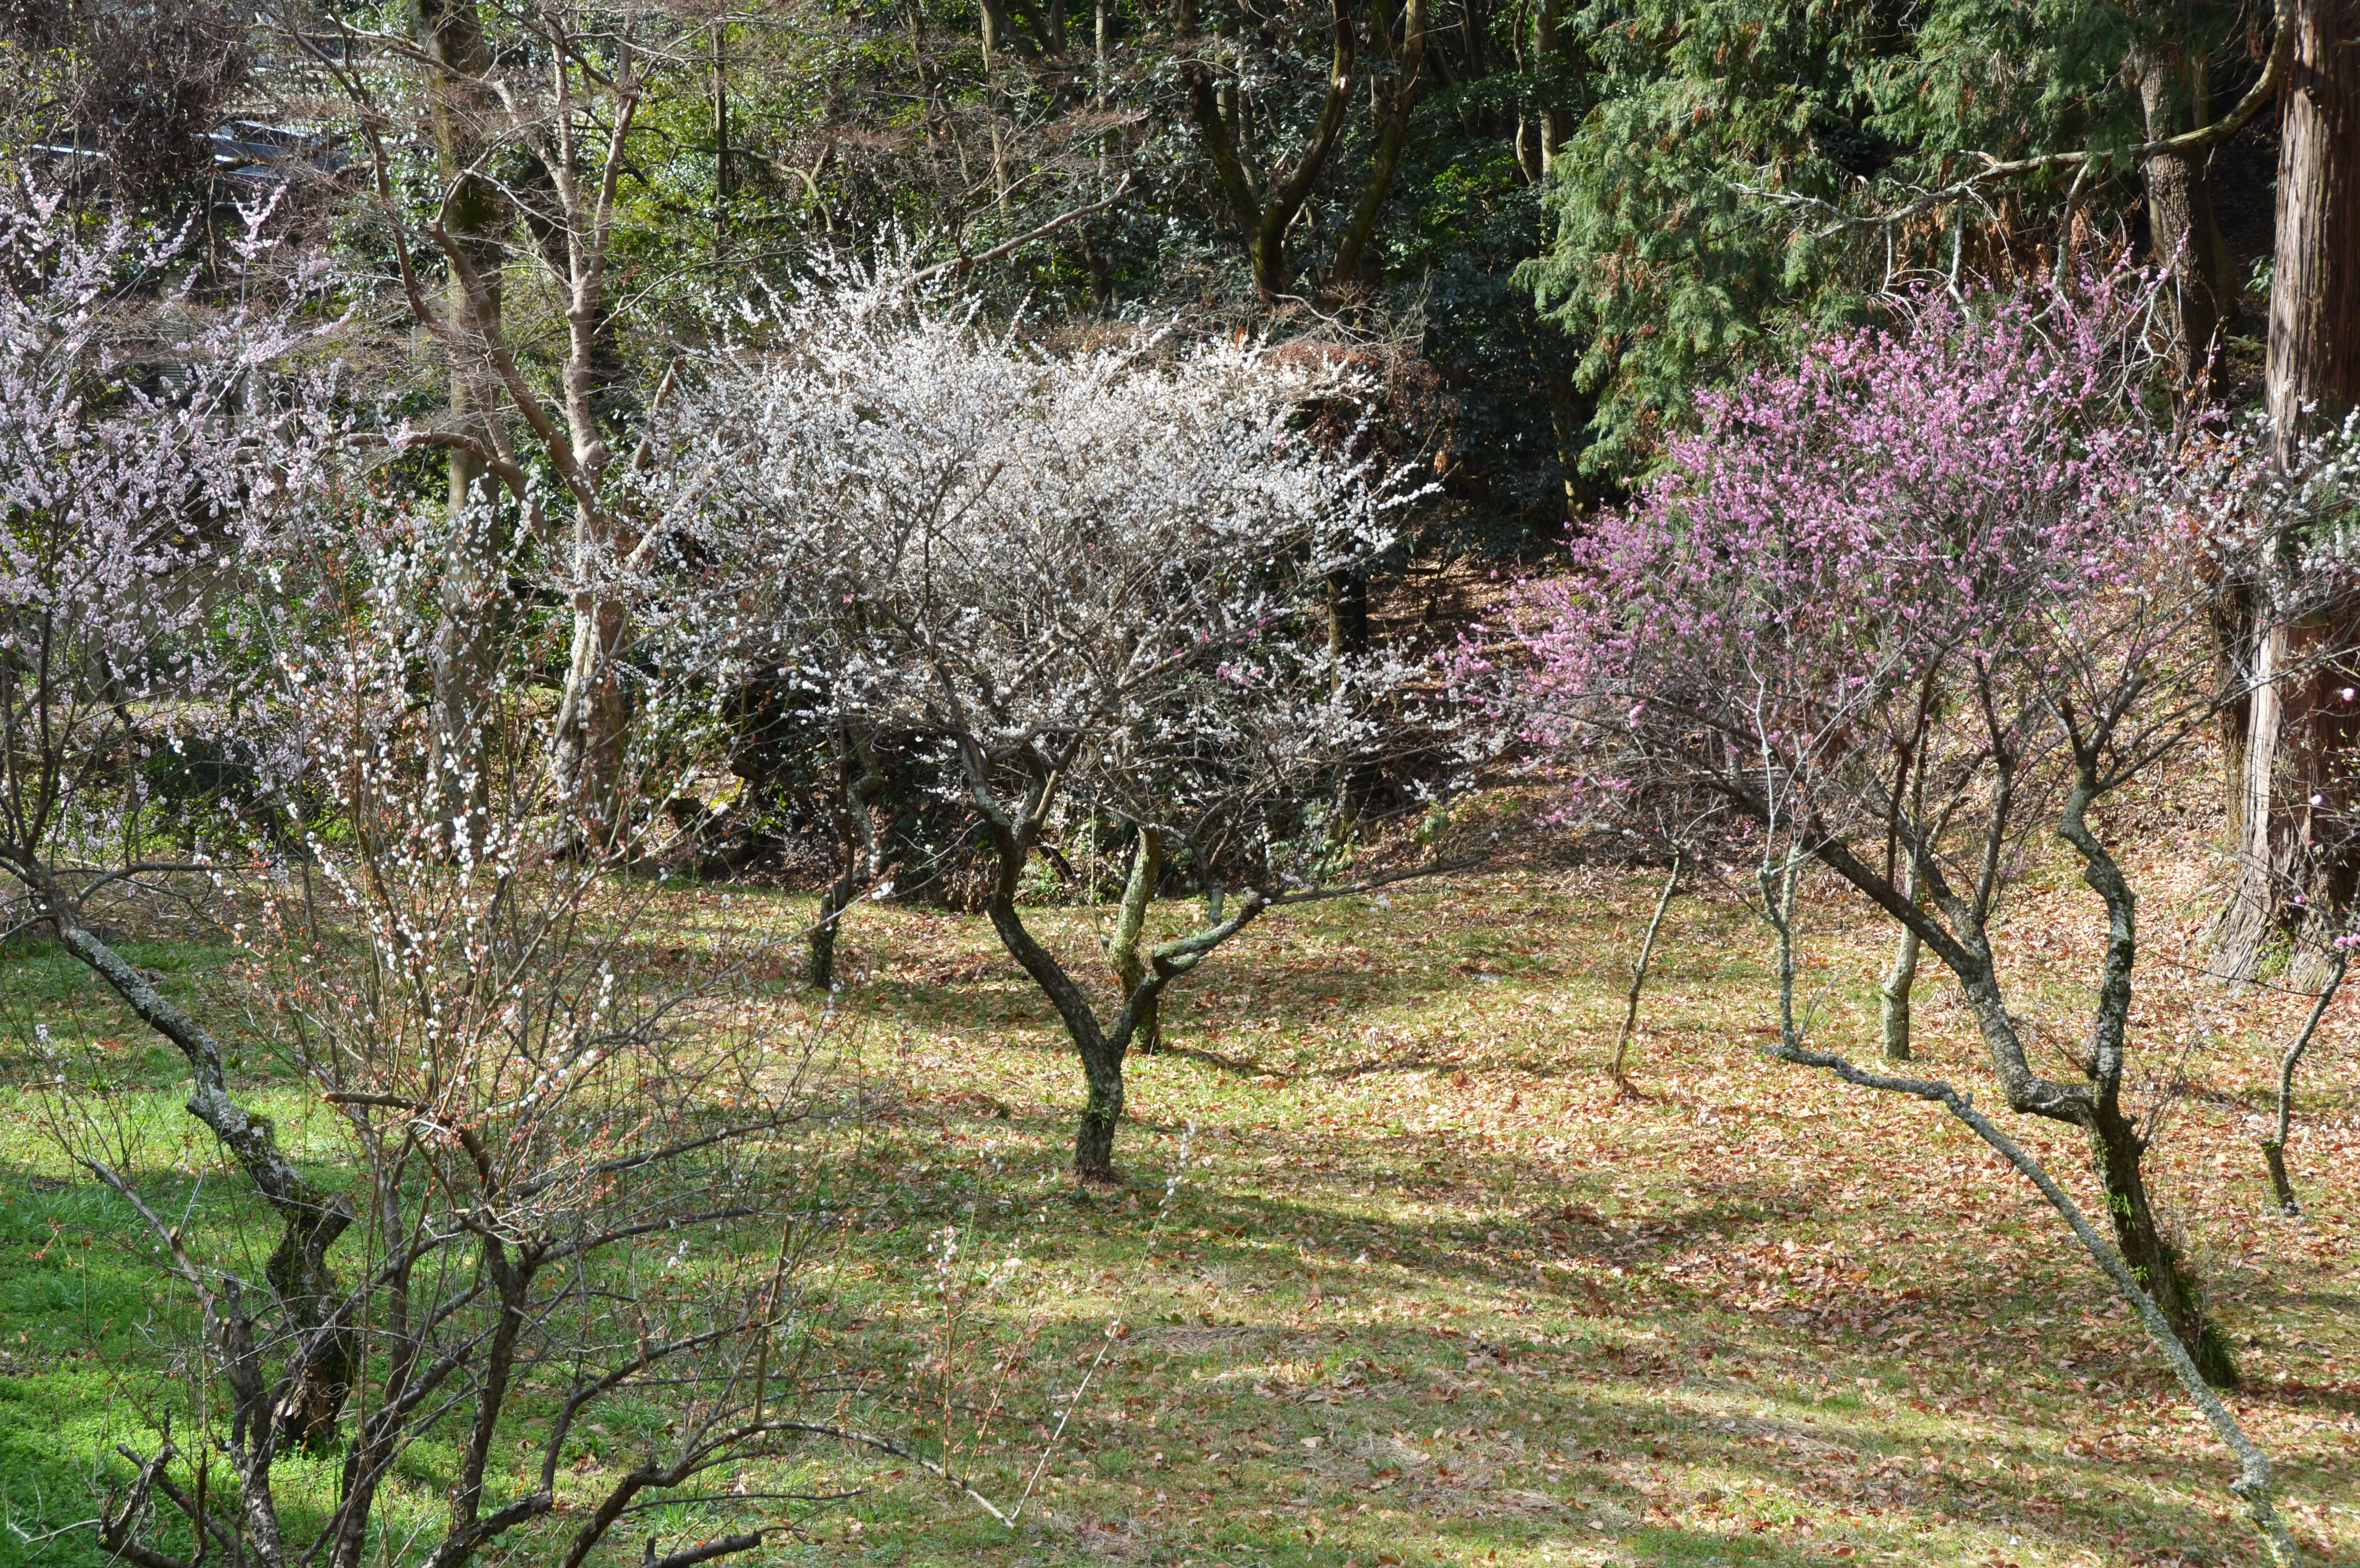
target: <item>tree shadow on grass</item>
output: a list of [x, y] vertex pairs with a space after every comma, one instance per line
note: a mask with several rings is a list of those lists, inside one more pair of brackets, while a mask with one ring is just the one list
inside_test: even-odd
[[[2002, 1539], [2035, 1555], [2099, 1550], [2114, 1562], [2125, 1511], [2113, 1492], [2135, 1479], [2125, 1468], [2065, 1454], [2063, 1436], [1989, 1449], [1971, 1432], [1944, 1435], [1939, 1472], [1925, 1469], [1927, 1430], [1903, 1411], [1872, 1412], [1792, 1397], [1780, 1415], [1712, 1407], [1676, 1357], [1642, 1365], [1599, 1356], [1592, 1345], [1517, 1354], [1524, 1371], [1511, 1377], [1493, 1356], [1436, 1338], [1432, 1324], [1363, 1324], [1338, 1335], [1252, 1318], [1225, 1326], [1144, 1326], [1131, 1341], [1138, 1359], [1110, 1377], [1105, 1399], [1153, 1387], [1164, 1422], [1148, 1430], [1092, 1418], [1073, 1429], [1074, 1457], [1101, 1481], [1131, 1480], [1230, 1515], [1160, 1531], [1175, 1546], [1283, 1545], [1286, 1562], [1331, 1563], [1385, 1545], [1404, 1563], [1483, 1559], [1491, 1548], [1579, 1541], [1624, 1563], [1833, 1563], [1852, 1555], [1983, 1563]], [[2233, 1555], [2244, 1544], [2234, 1522], [2220, 1520], [2200, 1476], [2186, 1496], [2136, 1500], [2139, 1529], [2157, 1544]], [[1096, 1322], [1076, 1318], [1051, 1327], [1043, 1344], [1087, 1345]], [[1199, 1465], [1184, 1449], [1222, 1449]], [[1236, 1465], [1240, 1444], [1261, 1457]]]

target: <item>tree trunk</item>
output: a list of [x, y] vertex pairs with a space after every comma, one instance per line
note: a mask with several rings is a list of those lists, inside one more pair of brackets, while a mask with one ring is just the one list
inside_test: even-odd
[[321, 1190], [300, 1173], [279, 1145], [272, 1122], [236, 1105], [227, 1092], [224, 1052], [214, 1037], [149, 986], [144, 975], [72, 917], [71, 905], [52, 888], [36, 890], [54, 917], [61, 944], [107, 983], [141, 1019], [178, 1048], [191, 1069], [186, 1109], [210, 1129], [282, 1220], [281, 1238], [263, 1270], [285, 1313], [290, 1358], [300, 1357], [300, 1367], [274, 1414], [282, 1440], [315, 1449], [332, 1440], [355, 1376], [356, 1345], [349, 1325], [332, 1324], [331, 1312], [344, 1294], [327, 1265], [326, 1253], [355, 1217], [344, 1195]]
[[1086, 1105], [1076, 1131], [1075, 1169], [1079, 1181], [1097, 1185], [1115, 1185], [1121, 1180], [1112, 1162], [1113, 1141], [1124, 1108], [1125, 1086], [1121, 1052], [1102, 1048], [1097, 1051], [1084, 1049], [1080, 1054], [1087, 1084]]
[[[1897, 942], [1894, 964], [1881, 985], [1884, 1060], [1891, 1063], [1911, 1061], [1911, 997], [1921, 951], [1921, 939], [1916, 931], [1904, 926]], [[1901, 892], [1915, 906], [1920, 893], [1914, 860]]]
[[[2192, 394], [2208, 382], [2223, 337], [2234, 319], [2237, 286], [2234, 265], [2215, 221], [2207, 172], [2208, 150], [2150, 158], [2144, 166], [2153, 253], [2158, 264], [2169, 268], [2171, 286], [2165, 300], [2172, 329], [2171, 357], [2183, 388]], [[2138, 87], [2148, 137], [2158, 140], [2202, 127], [2209, 120], [2208, 88], [2201, 61], [2190, 61], [2178, 39], [2144, 44], [2133, 51], [2125, 69]]]
[[[1928, 863], [1913, 862], [1911, 873], [1930, 890], [1950, 928], [1926, 915], [1885, 877], [1856, 858], [1836, 839], [1814, 849], [1818, 859], [1897, 919], [1920, 924], [1925, 942], [1956, 977], [1985, 1044], [1987, 1056], [2012, 1110], [2076, 1126], [2083, 1130], [2122, 1255], [2153, 1297], [2206, 1380], [2233, 1387], [2237, 1375], [2223, 1335], [2204, 1321], [2194, 1290], [2180, 1271], [2179, 1256], [2164, 1238], [2146, 1191], [2140, 1163], [2146, 1146], [2120, 1107], [2137, 950], [2136, 899], [2113, 857], [2089, 825], [2088, 813], [2102, 794], [2092, 751], [2078, 757], [2079, 777], [2059, 816], [2058, 833], [2082, 859], [2082, 881], [2106, 904], [2109, 927], [2104, 966], [2080, 1065], [2088, 1081], [2086, 1088], [2043, 1078], [2034, 1072], [1997, 980], [1980, 898], [1946, 890]], [[2000, 790], [2009, 789], [2009, 775], [2002, 774]], [[1784, 1038], [1797, 1039], [1790, 1025]]]
[[715, 148], [714, 251], [716, 269], [725, 262], [727, 246], [728, 200], [731, 189], [730, 124], [725, 49], [725, 24], [716, 18], [711, 39], [712, 63], [712, 114]]
[[833, 989], [836, 940], [844, 913], [858, 898], [862, 884], [878, 871], [879, 845], [871, 803], [888, 782], [872, 749], [865, 739], [839, 737], [838, 771], [845, 813], [843, 859], [839, 875], [822, 889], [817, 918], [808, 938], [807, 981], [813, 987]]
[[1556, 97], [1562, 85], [1557, 79], [1564, 65], [1555, 0], [1535, 0], [1535, 46], [1534, 58], [1540, 95], [1536, 148], [1541, 177], [1546, 177], [1553, 169], [1570, 131], [1570, 116]]
[[[1377, 132], [1369, 176], [1339, 245], [1331, 272], [1331, 283], [1341, 288], [1360, 280], [1367, 253], [1390, 190], [1406, 139], [1426, 49], [1427, 0], [1408, 0], [1404, 18], [1404, 39], [1396, 75], [1389, 82], [1378, 77], [1371, 80], [1371, 106]], [[1381, 43], [1390, 49], [1391, 22], [1382, 1], [1371, 12], [1372, 27], [1378, 30]]]
[[562, 439], [552, 428], [546, 441], [569, 457], [575, 484], [574, 635], [554, 739], [555, 779], [574, 825], [575, 852], [611, 855], [623, 850], [634, 803], [625, 798], [624, 767], [632, 716], [631, 694], [621, 659], [628, 626], [621, 559], [634, 547], [622, 518], [596, 496], [611, 458], [598, 410], [599, 397], [620, 376], [615, 323], [606, 306], [604, 289], [622, 154], [639, 98], [621, 95], [595, 184], [585, 182], [579, 147], [568, 137], [554, 143], [547, 165], [563, 212], [566, 354], [560, 371], [565, 419]]
[[[2326, 930], [2338, 929], [2360, 883], [2360, 800], [2349, 759], [2360, 739], [2360, 703], [2341, 697], [2352, 672], [2322, 656], [2349, 643], [2355, 627], [2348, 605], [2332, 615], [2266, 622], [2255, 632], [2247, 678], [2252, 682], [2233, 819], [2238, 823], [2238, 886], [2217, 936], [2215, 967], [2230, 978], [2253, 978], [2264, 968], [2276, 943], [2311, 920]], [[2316, 957], [2323, 943], [2301, 943], [2291, 980], [2308, 988], [2320, 983]]]
[[[1286, 238], [1336, 143], [1345, 117], [1357, 66], [1357, 27], [1347, 0], [1330, 0], [1333, 31], [1331, 69], [1320, 117], [1306, 143], [1283, 176], [1274, 172], [1267, 191], [1259, 192], [1245, 166], [1240, 143], [1209, 67], [1199, 61], [1187, 67], [1188, 111], [1244, 242], [1257, 293], [1264, 304], [1274, 303], [1292, 289], [1292, 269], [1286, 258]], [[1180, 15], [1192, 23], [1195, 10], [1184, 3]], [[1283, 164], [1273, 157], [1273, 170]]]
[[[1144, 947], [1145, 923], [1165, 861], [1163, 836], [1155, 828], [1141, 826], [1109, 950], [1113, 967], [1126, 999], [1137, 993], [1150, 974]], [[1133, 1030], [1137, 1050], [1149, 1054], [1161, 1051], [1160, 994], [1147, 998]]]
[[1006, 215], [1009, 190], [1005, 140], [1001, 122], [1006, 104], [998, 72], [999, 57], [1008, 34], [1008, 18], [1004, 7], [995, 0], [985, 0], [978, 9], [985, 99], [996, 204], [1002, 216]]
[[2298, 1197], [2291, 1184], [2289, 1173], [2284, 1159], [2284, 1144], [2282, 1140], [2265, 1140], [2261, 1146], [2275, 1203], [2282, 1214], [2290, 1218], [2300, 1217], [2301, 1212]]
[[1463, 43], [1466, 66], [1463, 74], [1468, 81], [1479, 80], [1489, 74], [1487, 38], [1488, 22], [1482, 0], [1464, 0], [1462, 17]]
[[2206, 1382], [2219, 1388], [2235, 1388], [2240, 1379], [2228, 1346], [2217, 1325], [2206, 1320], [2193, 1289], [2181, 1274], [2178, 1251], [2162, 1236], [2144, 1185], [2141, 1160], [2145, 1146], [2133, 1123], [2111, 1104], [2101, 1102], [2088, 1128], [2095, 1164], [2119, 1250], [2189, 1351]]
[[1895, 961], [1881, 987], [1883, 1050], [1884, 1059], [1891, 1063], [1911, 1061], [1911, 996], [1922, 943], [1917, 933], [1905, 928], [1896, 944]]
[[1023, 924], [1013, 899], [1025, 855], [1002, 849], [993, 890], [987, 902], [987, 912], [1003, 945], [1050, 997], [1076, 1049], [1086, 1083], [1086, 1105], [1076, 1133], [1076, 1175], [1086, 1183], [1110, 1184], [1119, 1180], [1110, 1156], [1124, 1102], [1123, 1065], [1129, 1037], [1110, 1034], [1101, 1026], [1084, 992]]
[[2268, 400], [2285, 457], [2301, 429], [2338, 421], [2360, 398], [2360, 0], [2293, 0], [2294, 43], [2284, 93], [2268, 347]]
[[[1049, 998], [1076, 1049], [1086, 1083], [1086, 1105], [1076, 1130], [1075, 1168], [1077, 1178], [1088, 1184], [1112, 1184], [1119, 1180], [1110, 1156], [1124, 1102], [1123, 1063], [1132, 1028], [1120, 1018], [1112, 1032], [1102, 1026], [1087, 993], [1024, 925], [1014, 898], [1046, 811], [1046, 779], [1054, 770], [1045, 768], [1035, 786], [1039, 793], [1020, 820], [988, 807], [986, 826], [993, 841], [996, 866], [985, 909], [1005, 949]], [[983, 783], [974, 784], [978, 800], [987, 800]]]
[[[2231, 781], [2239, 847], [2239, 883], [2216, 937], [2215, 967], [2232, 978], [2254, 978], [2274, 938], [2293, 923], [2291, 895], [2300, 893], [2311, 909], [2333, 913], [2348, 905], [2360, 866], [2348, 819], [2352, 790], [2336, 761], [2360, 735], [2360, 714], [2340, 700], [2341, 676], [2317, 670], [2297, 674], [2318, 650], [2349, 642], [2351, 611], [2289, 625], [2264, 603], [2223, 613], [2223, 659], [2254, 688], [2245, 701], [2245, 743], [2229, 750], [2243, 765]], [[2304, 434], [2339, 421], [2360, 399], [2360, 0], [2293, 0], [2289, 81], [2284, 88], [2267, 357], [2268, 403], [2282, 467], [2298, 463]]]
[[[627, 620], [625, 606], [604, 586], [577, 591], [574, 638], [554, 735], [553, 773], [573, 827], [569, 839], [575, 853], [609, 854], [618, 849], [627, 812], [620, 796], [623, 755], [629, 722], [628, 693], [621, 683], [618, 663]], [[590, 518], [577, 518], [577, 569], [588, 576], [597, 571], [596, 554], [606, 542], [595, 538]]]
[[[1519, 173], [1526, 184], [1539, 183], [1545, 173], [1542, 154], [1542, 127], [1536, 113], [1543, 89], [1539, 86], [1543, 65], [1538, 40], [1542, 28], [1538, 20], [1529, 32], [1522, 26], [1520, 16], [1511, 32], [1513, 58], [1522, 88], [1514, 131], [1514, 155]], [[1535, 0], [1544, 9], [1552, 0]], [[1553, 41], [1553, 23], [1549, 24]]]
[[2260, 1141], [2275, 1200], [2280, 1213], [2289, 1217], [2300, 1217], [2301, 1211], [2285, 1160], [2284, 1150], [2289, 1135], [2295, 1073], [2342, 984], [2349, 965], [2353, 932], [2340, 934], [2333, 944], [2324, 982], [2295, 1039], [2278, 1054], [2274, 1130]]

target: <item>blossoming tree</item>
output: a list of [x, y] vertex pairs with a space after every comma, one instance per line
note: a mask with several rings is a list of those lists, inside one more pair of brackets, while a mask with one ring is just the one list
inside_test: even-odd
[[[155, 853], [140, 763], [200, 752], [242, 766], [222, 731], [254, 651], [240, 645], [233, 606], [254, 542], [308, 481], [322, 451], [276, 365], [308, 337], [294, 298], [257, 289], [277, 304], [222, 307], [203, 298], [177, 241], [145, 238], [121, 218], [93, 233], [79, 228], [55, 196], [11, 187], [0, 206], [0, 727], [11, 765], [0, 770], [0, 871], [16, 885], [11, 930], [47, 929], [184, 1055], [192, 1075], [188, 1107], [235, 1160], [284, 1224], [266, 1275], [298, 1322], [314, 1319], [331, 1282], [323, 1255], [350, 1220], [349, 1208], [299, 1171], [268, 1123], [230, 1095], [219, 1041], [158, 995], [85, 912], [93, 898], [201, 866]], [[335, 1345], [324, 1345], [292, 1395], [285, 1419], [298, 1431], [332, 1411], [345, 1375]], [[253, 262], [266, 247], [256, 212], [239, 248]]]
[[[2196, 449], [2136, 418], [2138, 290], [2103, 281], [2005, 300], [1918, 297], [1905, 324], [1824, 335], [1792, 366], [1762, 371], [1707, 408], [1702, 429], [1671, 441], [1662, 477], [1573, 545], [1573, 572], [1524, 592], [1512, 637], [1528, 659], [1515, 681], [1538, 736], [1560, 747], [1590, 789], [1622, 801], [1673, 789], [1716, 800], [1752, 827], [1758, 906], [1778, 937], [1782, 971], [1779, 1058], [1944, 1105], [2037, 1181], [2143, 1318], [2242, 1465], [2236, 1486], [2274, 1551], [2289, 1545], [2270, 1505], [2268, 1466], [2205, 1384], [2235, 1381], [2226, 1341], [2156, 1215], [2141, 1165], [2148, 1137], [2125, 1093], [2137, 942], [2137, 900], [2100, 817], [2109, 799], [2202, 729], [2226, 697], [2206, 648], [2203, 620], [2220, 579], [2286, 539], [2245, 506], [2244, 448]], [[1832, 882], [1864, 898], [1923, 944], [1957, 981], [1998, 1088], [2013, 1111], [2069, 1125], [2085, 1135], [2114, 1245], [2101, 1239], [2063, 1189], [1948, 1083], [1861, 1069], [1819, 1044], [1794, 989], [1797, 900]], [[2044, 830], [2064, 845], [2107, 921], [2103, 962], [2085, 1018], [2057, 1022], [2005, 964], [1994, 925]]]
[[[677, 659], [797, 682], [809, 713], [830, 724], [927, 749], [979, 819], [995, 866], [986, 908], [1002, 943], [1050, 1000], [1077, 1049], [1087, 1089], [1075, 1161], [1083, 1179], [1109, 1181], [1126, 1054], [1165, 988], [1273, 907], [1337, 892], [1336, 836], [1319, 830], [1312, 802], [1399, 743], [1413, 660], [1332, 654], [1324, 633], [1325, 579], [1382, 549], [1404, 488], [1392, 472], [1303, 430], [1306, 408], [1349, 404], [1359, 388], [1325, 362], [1245, 344], [1180, 348], [1154, 339], [1075, 355], [1043, 354], [980, 321], [973, 300], [890, 270], [869, 278], [841, 277], [777, 308], [768, 350], [728, 349], [683, 379], [651, 508], [674, 555], [666, 633]], [[1017, 902], [1021, 876], [1065, 811], [1088, 803], [1136, 824], [1142, 866], [1185, 851], [1212, 881], [1198, 928], [1115, 959], [1127, 982], [1109, 1017], [1029, 926]], [[1118, 934], [1135, 942], [1155, 876], [1132, 877]]]
[[[114, 1486], [87, 1528], [109, 1558], [163, 1568], [216, 1560], [355, 1567], [389, 1552], [405, 1472], [432, 1474], [439, 1497], [422, 1559], [451, 1568], [532, 1541], [541, 1560], [575, 1563], [715, 1470], [813, 1435], [917, 1454], [848, 1424], [845, 1400], [803, 1411], [794, 1266], [814, 1234], [797, 1224], [825, 1152], [796, 1128], [814, 1093], [804, 1040], [778, 1040], [729, 1000], [755, 931], [700, 965], [650, 969], [631, 956], [650, 890], [616, 872], [625, 848], [575, 854], [569, 799], [542, 766], [548, 714], [516, 702], [509, 640], [461, 735], [417, 697], [433, 663], [448, 556], [481, 533], [469, 517], [405, 512], [375, 480], [388, 442], [358, 429], [373, 415], [301, 364], [327, 317], [257, 272], [238, 308], [125, 223], [89, 233], [35, 195], [0, 208], [0, 873], [16, 884], [8, 932], [46, 928], [188, 1063], [188, 1105], [247, 1184], [200, 1225], [171, 1224], [94, 1060], [42, 1030], [38, 1117], [61, 1151], [112, 1189], [148, 1234], [163, 1280], [197, 1324], [173, 1349], [188, 1387], [137, 1379]], [[234, 1036], [167, 979], [127, 960], [114, 929], [164, 902], [210, 921], [238, 955], [218, 975], [251, 1004]], [[241, 784], [194, 849], [166, 857], [148, 763], [204, 757]], [[647, 1559], [678, 1568], [753, 1550], [773, 1525], [757, 1498], [728, 1498], [729, 1523]], [[251, 1105], [247, 1074], [270, 1072], [326, 1107], [297, 1144]], [[667, 1416], [619, 1443], [593, 1420], [653, 1401]], [[617, 754], [618, 779], [680, 763], [661, 747]], [[589, 1443], [622, 1461], [609, 1475], [563, 1468]], [[756, 1249], [712, 1245], [732, 1225], [765, 1233]], [[299, 1445], [334, 1462], [290, 1465]], [[528, 591], [504, 572], [486, 593]]]

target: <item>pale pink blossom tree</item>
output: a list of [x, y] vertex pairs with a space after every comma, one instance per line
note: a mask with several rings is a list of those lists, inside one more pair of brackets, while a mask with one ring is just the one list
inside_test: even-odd
[[[503, 637], [461, 734], [428, 701], [453, 551], [489, 549], [480, 517], [404, 506], [377, 467], [410, 439], [304, 368], [304, 301], [254, 279], [271, 310], [212, 310], [170, 273], [174, 254], [119, 226], [86, 239], [51, 205], [0, 211], [14, 300], [0, 305], [0, 509], [9, 526], [0, 548], [0, 871], [19, 884], [19, 925], [49, 927], [187, 1061], [190, 1106], [268, 1206], [253, 1235], [231, 1204], [226, 1232], [170, 1224], [122, 1121], [74, 1044], [36, 1034], [50, 1069], [34, 1091], [53, 1141], [128, 1204], [198, 1329], [171, 1348], [184, 1385], [127, 1392], [147, 1424], [88, 1527], [109, 1559], [159, 1568], [222, 1562], [354, 1568], [407, 1550], [442, 1568], [520, 1551], [568, 1566], [602, 1557], [659, 1508], [694, 1510], [700, 1526], [646, 1560], [677, 1568], [753, 1551], [778, 1524], [781, 1495], [712, 1490], [714, 1473], [811, 1438], [875, 1446], [942, 1474], [944, 1463], [855, 1422], [861, 1400], [806, 1398], [811, 1305], [795, 1285], [804, 1250], [832, 1228], [814, 1196], [827, 1147], [803, 1121], [825, 1084], [808, 1070], [818, 1037], [782, 1037], [744, 1002], [749, 955], [792, 934], [741, 926], [701, 961], [645, 962], [650, 879], [618, 875], [630, 847], [612, 836], [583, 848], [570, 789], [542, 764], [552, 714], [519, 696], [529, 644]], [[196, 911], [236, 953], [217, 978], [248, 1002], [234, 1035], [124, 953], [97, 912], [128, 922], [161, 901]], [[181, 747], [232, 760], [246, 779], [247, 820], [220, 826], [197, 853], [158, 859], [139, 789], [141, 755]], [[686, 758], [655, 734], [616, 753], [612, 776], [639, 798]], [[251, 1107], [249, 1076], [270, 1073], [322, 1108], [296, 1138]], [[512, 625], [530, 579], [494, 553], [469, 609]], [[431, 1515], [410, 1515], [406, 1470], [432, 1474]]]
[[[45, 928], [181, 1052], [192, 1073], [188, 1109], [213, 1133], [277, 1213], [284, 1228], [265, 1273], [297, 1321], [315, 1320], [330, 1281], [323, 1255], [350, 1220], [348, 1207], [301, 1173], [268, 1124], [231, 1097], [219, 1041], [158, 995], [85, 910], [150, 879], [206, 869], [203, 860], [158, 855], [143, 788], [149, 760], [195, 752], [245, 771], [260, 759], [235, 735], [231, 719], [259, 655], [239, 602], [261, 539], [311, 484], [327, 446], [318, 419], [323, 387], [290, 363], [323, 329], [305, 317], [311, 267], [264, 278], [266, 210], [252, 212], [235, 251], [254, 286], [228, 302], [203, 289], [178, 239], [147, 237], [120, 217], [93, 231], [73, 220], [57, 197], [12, 184], [0, 200], [0, 873], [16, 884], [11, 931]], [[322, 1341], [283, 1415], [297, 1431], [334, 1407], [344, 1375], [339, 1345]]]

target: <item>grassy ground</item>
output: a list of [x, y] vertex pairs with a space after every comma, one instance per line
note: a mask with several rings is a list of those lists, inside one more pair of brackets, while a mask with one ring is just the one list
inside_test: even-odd
[[[792, 1471], [797, 1484], [858, 1489], [764, 1554], [775, 1563], [2206, 1563], [2256, 1560], [2224, 1486], [2233, 1471], [2048, 1209], [1984, 1149], [1928, 1107], [1845, 1088], [1756, 1057], [1769, 1016], [1757, 930], [1720, 902], [1676, 899], [1645, 1012], [1638, 1099], [1613, 1100], [1600, 1075], [1654, 877], [1535, 865], [1275, 915], [1185, 984], [1166, 1015], [1179, 1053], [1135, 1062], [1124, 1193], [1078, 1196], [1065, 1174], [1078, 1076], [1047, 1011], [978, 919], [865, 907], [845, 935], [846, 1010], [896, 1104], [870, 1150], [867, 1217], [814, 1283], [833, 1302], [837, 1353], [954, 1406], [909, 1418], [1006, 1508], [1039, 1478], [1013, 1531], [901, 1464], [814, 1447]], [[2267, 1040], [2295, 1008], [2289, 997], [2226, 996], [2186, 964], [2206, 893], [2167, 823], [2155, 832], [2138, 1046], [2158, 1111], [2152, 1181], [2236, 1342], [2248, 1382], [2233, 1405], [2277, 1459], [2296, 1530], [2325, 1562], [2360, 1563], [2359, 1069], [2353, 1007], [2338, 1007], [2310, 1073], [2290, 1160], [2311, 1212], [2300, 1225], [2268, 1215], [2253, 1135]], [[169, 1305], [115, 1203], [46, 1155], [12, 1090], [0, 1197], [0, 1475], [16, 1535], [0, 1535], [0, 1561], [94, 1561], [21, 1539], [83, 1515], [89, 1457], [130, 1427]], [[115, 1041], [126, 1119], [171, 1158], [173, 1072], [68, 964], [35, 953], [0, 956], [14, 1011]], [[2094, 903], [2062, 883], [2023, 898], [2012, 926], [2019, 1006], [2064, 1035], [2095, 963]], [[1826, 1040], [1870, 1054], [1878, 933], [1830, 919], [1811, 939]], [[1929, 964], [1918, 1013], [1927, 1068], [1983, 1087], [1965, 1018]], [[938, 1288], [945, 1227], [967, 1260], [1023, 1259], [990, 1287]], [[203, 950], [152, 948], [138, 955], [198, 1000], [211, 983]], [[2090, 1194], [2064, 1130], [2009, 1117], [2010, 1127]], [[1087, 953], [1102, 910], [1040, 911], [1064, 952]], [[192, 1138], [180, 1155], [192, 1188], [211, 1159]], [[301, 1107], [253, 1085], [300, 1136]]]

